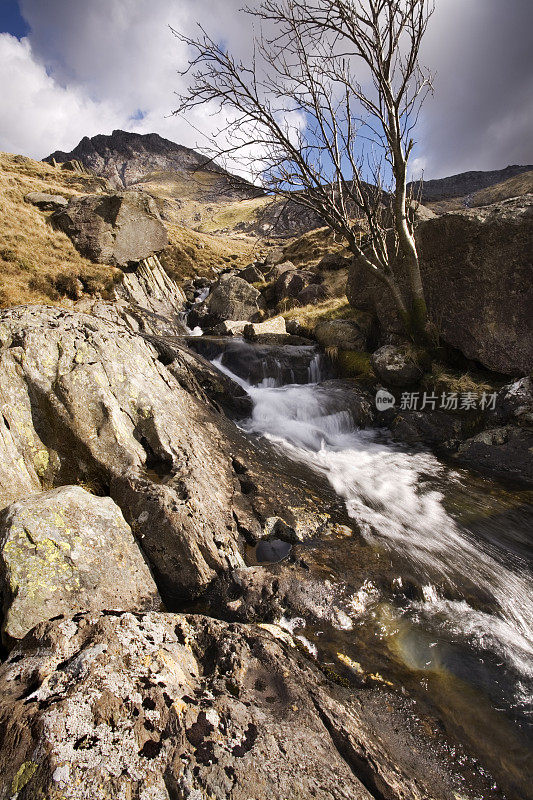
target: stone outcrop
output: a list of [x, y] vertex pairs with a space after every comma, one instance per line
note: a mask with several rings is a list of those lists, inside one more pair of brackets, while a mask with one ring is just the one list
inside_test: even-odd
[[[421, 272], [431, 319], [444, 342], [458, 349], [468, 358], [479, 362], [491, 370], [512, 375], [527, 375], [533, 367], [533, 334], [531, 323], [533, 316], [533, 289], [531, 281], [531, 240], [533, 229], [533, 195], [528, 195], [478, 209], [450, 213], [418, 224], [416, 234], [421, 261]], [[349, 300], [355, 308], [375, 311], [384, 335], [398, 333], [401, 328], [390, 299], [380, 283], [369, 277], [361, 265], [355, 261], [350, 271], [347, 290]]]
[[167, 232], [162, 222], [155, 202], [149, 195], [139, 192], [125, 192], [109, 195], [90, 195], [71, 199], [66, 208], [54, 213], [51, 219], [54, 225], [69, 236], [80, 253], [84, 256], [96, 262], [124, 267], [147, 258], [164, 249], [168, 244]]
[[60, 195], [53, 195], [48, 193], [38, 192], [29, 192], [24, 198], [25, 202], [33, 205], [43, 211], [55, 211], [65, 207], [68, 205], [68, 200], [64, 197]]
[[126, 300], [129, 304], [162, 317], [174, 325], [180, 324], [179, 313], [185, 308], [186, 298], [182, 290], [163, 268], [157, 256], [151, 256], [144, 259], [134, 268], [124, 272], [123, 279], [115, 288], [115, 295], [119, 298]]
[[[183, 341], [134, 331], [122, 321], [115, 304], [98, 303], [91, 314], [35, 306], [4, 310], [0, 316], [0, 508], [47, 488], [84, 481], [110, 496], [121, 509], [151, 567], [164, 603], [173, 604], [201, 593], [218, 574], [242, 565], [241, 544], [260, 538], [267, 519], [278, 515], [293, 529], [304, 528], [316, 533], [338, 504], [326, 480], [302, 465], [289, 465], [265, 443], [250, 442], [222, 412], [223, 407], [240, 416], [249, 411], [249, 399], [243, 389], [183, 346]], [[260, 348], [250, 364], [246, 352], [242, 357], [246, 369], [261, 370], [265, 351], [269, 354], [273, 373], [306, 378], [317, 354], [312, 347], [294, 347], [295, 362], [285, 354], [285, 365], [279, 361], [283, 348]], [[208, 347], [210, 341], [198, 336], [194, 341]]]
[[483, 431], [475, 436], [461, 443], [453, 457], [458, 463], [480, 471], [530, 484], [533, 484], [533, 429], [526, 429], [510, 426], [503, 426]]
[[59, 615], [71, 615], [77, 612], [107, 609], [141, 611], [161, 606], [157, 589], [130, 529], [117, 505], [108, 497], [97, 497], [78, 486], [67, 486], [28, 497], [7, 507], [0, 516], [0, 591], [3, 596], [3, 637], [9, 641], [21, 638], [38, 623]]
[[276, 281], [275, 287], [277, 299], [282, 300], [288, 298], [296, 298], [308, 285], [319, 283], [319, 277], [314, 273], [310, 271], [296, 269], [292, 270], [288, 269], [282, 273]]
[[0, 671], [0, 797], [106, 800], [135, 797], [157, 800], [215, 798], [315, 798], [319, 800], [373, 800], [377, 797], [443, 800], [454, 795], [451, 781], [430, 751], [403, 722], [392, 704], [384, 715], [372, 709], [368, 692], [365, 701], [330, 683], [310, 661], [298, 652], [291, 635], [277, 626], [229, 624], [211, 618], [153, 613], [138, 615], [127, 613], [77, 615], [71, 619], [41, 624], [15, 649]]
[[0, 318], [0, 449], [0, 507], [46, 486], [86, 481], [99, 483], [120, 506], [150, 562], [159, 583], [171, 596], [195, 593], [209, 583], [218, 571], [241, 563], [237, 531], [232, 512], [234, 477], [231, 464], [214, 424], [213, 411], [179, 384], [189, 380], [190, 367], [174, 352], [167, 361], [141, 336], [134, 334], [124, 326], [91, 316], [57, 309], [20, 308], [3, 312]]

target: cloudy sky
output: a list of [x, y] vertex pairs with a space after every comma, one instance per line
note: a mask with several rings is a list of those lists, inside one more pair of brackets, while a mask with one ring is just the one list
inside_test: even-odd
[[[71, 150], [85, 134], [109, 133], [116, 128], [146, 133], [154, 131], [189, 147], [198, 142], [196, 127], [209, 133], [217, 124], [206, 108], [186, 120], [169, 116], [175, 104], [174, 92], [180, 89], [179, 69], [184, 66], [186, 55], [169, 30], [169, 26], [191, 33], [198, 19], [233, 50], [245, 55], [250, 41], [249, 19], [238, 11], [244, 0], [12, 0], [0, 0], [0, 150], [41, 158], [56, 149]], [[423, 62], [437, 73], [434, 98], [427, 101], [418, 131], [417, 168], [423, 167], [425, 178], [438, 177], [472, 169], [498, 169], [510, 164], [533, 164], [533, 59], [531, 45], [533, 0], [436, 0], [437, 8], [425, 40]]]

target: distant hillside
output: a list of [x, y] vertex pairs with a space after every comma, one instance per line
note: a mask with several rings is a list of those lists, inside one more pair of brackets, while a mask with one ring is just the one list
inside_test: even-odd
[[[121, 280], [121, 271], [109, 265], [93, 263], [79, 254], [67, 235], [48, 224], [50, 212], [41, 210], [24, 199], [31, 192], [41, 192], [70, 198], [95, 193], [108, 193], [109, 185], [100, 177], [70, 170], [65, 171], [20, 155], [0, 153], [0, 301], [0, 308], [25, 303], [48, 303], [72, 305], [73, 295], [110, 297], [116, 281]], [[179, 281], [197, 274], [213, 274], [212, 269], [230, 266], [243, 267], [254, 258], [255, 241], [244, 236], [216, 236], [193, 231], [181, 224], [180, 214], [175, 202], [165, 202], [164, 197], [160, 201], [169, 237], [169, 247], [160, 255], [166, 271]]]
[[[430, 203], [457, 198], [465, 198], [482, 190], [503, 182], [519, 174], [533, 170], [533, 165], [511, 165], [501, 170], [485, 171], [473, 171], [433, 180], [423, 181], [421, 201], [425, 203]], [[415, 191], [419, 190], [419, 183], [415, 183]]]
[[110, 135], [98, 135], [91, 138], [85, 136], [71, 152], [56, 151], [43, 160], [49, 163], [76, 160], [93, 173], [106, 178], [115, 189], [123, 189], [142, 184], [148, 191], [150, 182], [153, 178], [159, 183], [166, 183], [169, 194], [177, 196], [186, 185], [188, 196], [195, 195], [191, 199], [213, 200], [225, 197], [232, 199], [256, 196], [262, 192], [249, 183], [232, 175], [193, 150], [182, 146], [153, 133], [144, 135], [116, 130]]

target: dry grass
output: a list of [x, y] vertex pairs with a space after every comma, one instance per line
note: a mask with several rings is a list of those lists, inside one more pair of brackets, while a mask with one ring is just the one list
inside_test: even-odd
[[48, 215], [24, 201], [24, 196], [33, 191], [60, 194], [68, 198], [104, 189], [105, 182], [98, 178], [70, 172], [63, 172], [43, 163], [19, 156], [0, 154], [0, 306], [4, 307], [24, 303], [43, 303], [68, 304], [73, 280], [78, 279], [83, 285], [85, 293], [106, 295], [120, 275], [120, 271], [105, 265], [97, 265], [80, 256], [67, 236], [51, 227], [47, 221]]
[[286, 320], [297, 319], [300, 325], [309, 331], [312, 331], [319, 321], [339, 319], [347, 319], [354, 318], [358, 312], [350, 306], [346, 296], [335, 297], [328, 299], [320, 303], [303, 306], [297, 306], [282, 312]]
[[348, 252], [343, 241], [339, 241], [335, 234], [328, 228], [324, 227], [309, 232], [299, 237], [286, 246], [284, 250], [284, 257], [299, 267], [306, 265], [311, 266], [316, 266], [321, 259], [327, 254], [334, 253], [339, 253], [346, 256]]
[[[61, 195], [67, 198], [107, 190], [107, 183], [100, 178], [56, 169], [47, 164], [19, 156], [0, 154], [0, 307], [22, 304], [52, 303], [62, 305], [71, 305], [73, 294], [72, 287], [78, 279], [82, 283], [84, 295], [109, 297], [114, 284], [122, 275], [121, 270], [107, 265], [95, 264], [81, 256], [66, 235], [53, 229], [47, 220], [50, 215], [25, 202], [24, 197], [30, 192], [36, 191]], [[256, 249], [256, 240], [245, 237], [217, 236], [198, 233], [179, 223], [180, 212], [177, 207], [167, 224], [169, 234], [170, 246], [161, 259], [167, 271], [179, 282], [195, 275], [213, 274], [213, 268], [219, 269], [230, 266], [244, 267], [253, 259]]]
[[451, 393], [455, 392], [459, 394], [470, 392], [480, 394], [484, 392], [489, 393], [496, 391], [504, 384], [504, 380], [494, 381], [493, 375], [480, 371], [461, 372], [453, 369], [446, 365], [439, 362], [434, 362], [422, 381], [423, 388], [441, 393]]
[[179, 224], [167, 222], [170, 246], [160, 257], [161, 262], [168, 273], [179, 283], [196, 275], [205, 276], [213, 276], [213, 270], [229, 267], [243, 268], [253, 260], [256, 250], [256, 241], [245, 237], [235, 237], [203, 234]]

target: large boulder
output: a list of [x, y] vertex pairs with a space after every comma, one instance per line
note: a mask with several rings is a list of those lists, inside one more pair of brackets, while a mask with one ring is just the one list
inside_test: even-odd
[[28, 497], [12, 504], [0, 516], [0, 588], [4, 608], [2, 634], [7, 641], [21, 638], [38, 623], [62, 614], [68, 616], [77, 612], [108, 609], [139, 611], [160, 606], [160, 602], [156, 586], [129, 527], [117, 505], [108, 497], [97, 497], [78, 486], [68, 486]]
[[346, 350], [366, 350], [368, 345], [373, 323], [373, 316], [365, 312], [360, 312], [352, 319], [322, 320], [314, 327], [314, 336], [323, 347], [336, 347]]
[[384, 345], [372, 354], [371, 360], [372, 366], [378, 377], [387, 385], [401, 387], [414, 384], [423, 376], [423, 370], [419, 364], [414, 353], [409, 345]]
[[316, 284], [320, 282], [319, 276], [311, 271], [292, 269], [288, 269], [277, 278], [275, 286], [276, 294], [278, 300], [289, 298], [296, 298], [302, 290], [312, 284]]
[[164, 249], [169, 244], [166, 229], [161, 220], [155, 201], [145, 193], [131, 191], [109, 195], [96, 194], [72, 199], [66, 208], [56, 212], [52, 216], [53, 224], [69, 236], [80, 253], [92, 261], [124, 267], [140, 261]]
[[444, 799], [454, 796], [455, 780], [420, 736], [405, 723], [405, 711], [389, 694], [386, 712], [381, 711], [368, 690], [360, 697], [332, 683], [297, 649], [291, 635], [275, 625], [228, 624], [212, 618], [153, 613], [139, 615], [94, 613], [39, 625], [12, 653], [0, 670], [0, 797], [112, 800], [120, 797], [147, 800], [178, 800], [271, 798], [275, 800], [373, 800], [377, 798]]
[[205, 307], [210, 318], [220, 321], [226, 320], [247, 321], [255, 322], [261, 318], [261, 314], [265, 307], [265, 303], [260, 292], [246, 281], [236, 275], [222, 275], [205, 302]]
[[[454, 212], [420, 222], [415, 230], [420, 255], [422, 277], [431, 319], [443, 340], [461, 351], [466, 357], [479, 362], [491, 370], [512, 375], [526, 375], [533, 369], [533, 285], [531, 281], [531, 239], [533, 231], [533, 194], [480, 208]], [[351, 304], [356, 308], [375, 311], [384, 334], [401, 332], [401, 326], [388, 293], [380, 282], [369, 276], [361, 264], [355, 260], [349, 272], [347, 294]], [[405, 289], [406, 281], [400, 265], [396, 265], [400, 283]]]
[[[202, 593], [218, 574], [243, 565], [241, 551], [244, 540], [259, 538], [268, 518], [280, 515], [290, 527], [306, 525], [318, 530], [324, 515], [337, 513], [338, 502], [326, 479], [301, 464], [297, 469], [265, 442], [251, 442], [220, 410], [225, 407], [242, 416], [250, 404], [243, 389], [185, 347], [182, 340], [135, 332], [122, 321], [114, 304], [100, 304], [91, 315], [63, 309], [34, 306], [3, 310], [0, 315], [0, 509], [43, 488], [85, 482], [112, 497], [121, 509], [151, 567], [164, 603], [172, 605]], [[290, 348], [301, 355], [302, 380], [306, 380], [316, 354], [312, 348]], [[281, 369], [282, 348], [271, 348], [270, 362], [276, 375]], [[252, 366], [262, 371], [264, 348], [260, 348]], [[285, 355], [284, 376], [292, 374], [292, 359]]]

